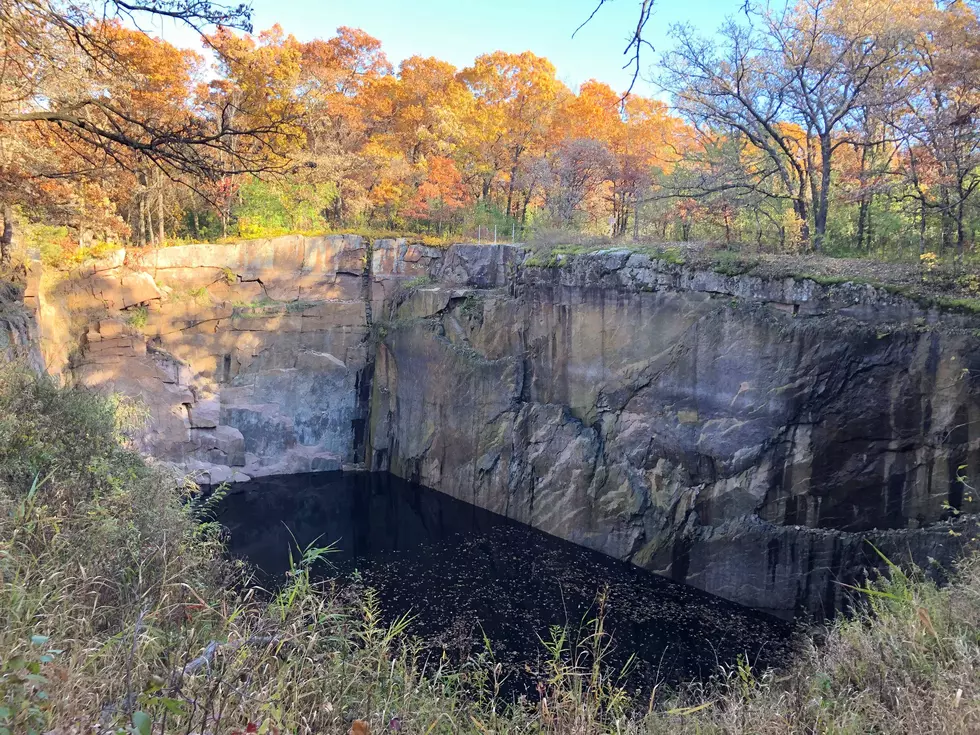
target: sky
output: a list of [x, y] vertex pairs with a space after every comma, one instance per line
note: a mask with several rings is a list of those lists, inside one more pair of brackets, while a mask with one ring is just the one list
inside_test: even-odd
[[[528, 50], [550, 59], [556, 65], [559, 78], [573, 89], [590, 78], [598, 79], [621, 91], [627, 87], [633, 73], [622, 68], [627, 59], [622, 54], [638, 16], [639, 0], [610, 0], [573, 40], [572, 35], [595, 8], [597, 0], [253, 0], [253, 23], [257, 31], [278, 23], [301, 41], [332, 36], [339, 25], [360, 28], [379, 39], [390, 61], [394, 64], [413, 55], [434, 56], [462, 68], [470, 64], [476, 56], [497, 50], [520, 52]], [[743, 0], [657, 0], [646, 35], [656, 48], [655, 54], [646, 49], [643, 73], [669, 45], [668, 30], [674, 23], [690, 23], [708, 34], [741, 8]], [[178, 46], [197, 46], [187, 30], [175, 27], [170, 20], [156, 26], [155, 32]], [[656, 88], [642, 80], [633, 91], [654, 96]]]

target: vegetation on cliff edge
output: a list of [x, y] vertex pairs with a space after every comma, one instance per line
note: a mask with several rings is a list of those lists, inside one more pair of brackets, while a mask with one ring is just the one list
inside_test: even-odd
[[[307, 570], [319, 553], [315, 548], [299, 554], [286, 587], [270, 597], [242, 583], [244, 570], [223, 558], [220, 528], [209, 519], [208, 502], [127, 447], [127, 434], [140, 428], [140, 407], [77, 389], [61, 387], [16, 365], [0, 372], [0, 733], [109, 731], [145, 735], [152, 732], [645, 733], [971, 732], [980, 716], [980, 558], [965, 561], [954, 584], [942, 589], [897, 571], [868, 588], [866, 612], [825, 630], [820, 645], [804, 640], [799, 659], [783, 672], [719, 671], [715, 681], [680, 691], [654, 690], [637, 701], [612, 685], [600, 666], [575, 666], [576, 654], [556, 645], [542, 650], [548, 664], [540, 701], [506, 705], [495, 698], [494, 662], [480, 656], [453, 670], [440, 661], [422, 660], [419, 646], [401, 635], [403, 620], [387, 625], [370, 590], [355, 598], [312, 583]], [[597, 627], [593, 641], [599, 649], [606, 639]]]

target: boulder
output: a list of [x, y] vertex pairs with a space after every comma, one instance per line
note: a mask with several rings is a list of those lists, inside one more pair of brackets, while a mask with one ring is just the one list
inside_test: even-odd
[[233, 427], [229, 426], [219, 426], [212, 429], [193, 428], [190, 433], [192, 445], [196, 445], [193, 455], [198, 459], [204, 460], [216, 464], [223, 464], [231, 466], [245, 466], [245, 443], [241, 432]]
[[98, 331], [103, 340], [111, 339], [122, 335], [126, 330], [126, 324], [120, 319], [104, 319], [99, 322]]

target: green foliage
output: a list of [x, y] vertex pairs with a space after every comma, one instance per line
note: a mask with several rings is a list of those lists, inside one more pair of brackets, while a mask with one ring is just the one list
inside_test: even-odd
[[75, 502], [110, 496], [130, 482], [137, 482], [149, 476], [150, 472], [138, 454], [120, 444], [121, 434], [116, 412], [123, 399], [109, 399], [89, 391], [67, 388], [48, 378], [39, 378], [29, 371], [14, 365], [0, 369], [0, 484], [11, 489], [30, 488], [36, 477], [42, 479], [43, 494]]
[[751, 271], [758, 265], [759, 260], [750, 256], [746, 256], [736, 252], [725, 250], [719, 252], [713, 257], [712, 268], [715, 272], [725, 275], [732, 276], [742, 275]]
[[240, 186], [240, 201], [231, 212], [236, 219], [238, 234], [244, 238], [268, 237], [297, 232], [322, 231], [328, 227], [323, 213], [331, 206], [339, 194], [335, 184], [292, 183], [283, 181], [269, 182], [253, 179]]
[[943, 297], [941, 296], [936, 298], [936, 303], [943, 308], [968, 314], [980, 314], [980, 299], [968, 298], [961, 298]]
[[144, 305], [140, 305], [130, 309], [126, 321], [128, 325], [138, 330], [142, 330], [146, 326], [149, 312], [147, 307]]
[[203, 307], [207, 307], [212, 305], [213, 299], [210, 292], [206, 286], [202, 286], [194, 289], [173, 289], [168, 296], [169, 301], [178, 303], [185, 302], [193, 302], [197, 305]]
[[22, 653], [5, 659], [0, 665], [0, 735], [10, 735], [23, 732], [29, 735], [39, 735], [46, 730], [47, 714], [51, 708], [51, 699], [47, 690], [50, 683], [42, 671], [42, 667], [53, 662], [62, 650], [47, 648], [48, 636], [34, 635], [30, 639], [30, 645], [25, 647]]
[[252, 302], [238, 302], [233, 305], [233, 315], [242, 318], [252, 318], [301, 313], [315, 306], [321, 302], [305, 300], [282, 302], [267, 298], [263, 298]]
[[25, 233], [25, 237], [29, 249], [37, 251], [41, 261], [45, 266], [54, 267], [59, 267], [66, 262], [67, 254], [73, 247], [67, 227], [36, 224], [28, 227]]
[[434, 280], [430, 275], [423, 275], [404, 281], [401, 285], [401, 287], [406, 290], [415, 290], [432, 284]]
[[184, 212], [178, 228], [178, 234], [189, 242], [214, 242], [222, 237], [222, 222], [217, 212], [212, 208], [200, 209], [193, 206]]
[[101, 257], [121, 246], [106, 242], [98, 242], [91, 245], [79, 246], [70, 234], [68, 228], [63, 226], [54, 226], [36, 223], [27, 223], [24, 227], [24, 236], [27, 249], [36, 253], [43, 265], [52, 268], [70, 268]]

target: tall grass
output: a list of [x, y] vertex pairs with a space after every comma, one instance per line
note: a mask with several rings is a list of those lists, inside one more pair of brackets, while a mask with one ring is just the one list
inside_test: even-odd
[[0, 371], [0, 733], [92, 732], [163, 733], [317, 732], [322, 733], [595, 733], [976, 732], [980, 714], [980, 561], [968, 559], [955, 583], [943, 589], [898, 571], [868, 587], [865, 613], [832, 626], [821, 646], [807, 642], [798, 661], [782, 674], [752, 672], [744, 663], [708, 682], [673, 691], [656, 689], [641, 701], [630, 700], [603, 659], [609, 640], [600, 605], [581, 631], [554, 630], [541, 644], [545, 661], [536, 696], [512, 704], [499, 697], [501, 669], [487, 653], [453, 666], [404, 636], [405, 619], [385, 623], [375, 594], [313, 583], [309, 570], [323, 550], [298, 550], [286, 584], [273, 594], [254, 589], [239, 567], [223, 559], [220, 529], [210, 520], [210, 503], [126, 447], [127, 435], [138, 429], [140, 412], [125, 403], [55, 384], [15, 366]]

